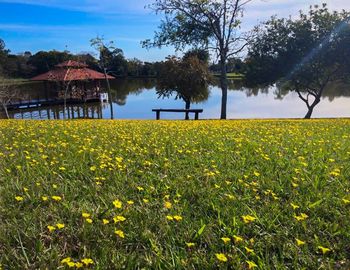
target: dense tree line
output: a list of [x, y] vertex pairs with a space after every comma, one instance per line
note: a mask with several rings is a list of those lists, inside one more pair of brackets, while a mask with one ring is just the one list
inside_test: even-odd
[[[6, 48], [5, 43], [1, 38], [0, 40], [0, 74], [10, 78], [30, 78], [48, 71], [54, 68], [58, 64], [68, 60], [75, 60], [85, 62], [91, 68], [98, 71], [102, 71], [98, 63], [98, 60], [92, 55], [88, 53], [73, 54], [68, 51], [40, 51], [34, 54], [28, 51], [18, 54], [12, 54], [11, 51]], [[148, 62], [143, 62], [135, 58], [131, 59], [126, 59], [122, 50], [118, 49], [110, 50], [105, 47], [103, 58], [107, 59], [106, 64], [110, 74], [117, 77], [125, 77], [129, 76], [134, 77], [157, 77], [160, 72], [161, 64], [160, 62], [156, 62], [152, 63]]]
[[[48, 71], [54, 68], [58, 64], [68, 60], [77, 60], [85, 63], [91, 68], [98, 71], [102, 71], [97, 59], [92, 55], [88, 53], [73, 54], [68, 51], [40, 51], [34, 54], [28, 51], [17, 54], [12, 54], [10, 50], [6, 49], [5, 42], [0, 39], [0, 73], [11, 78], [30, 78]], [[118, 77], [158, 77], [163, 74], [166, 60], [159, 62], [143, 62], [136, 58], [126, 59], [122, 50], [118, 48], [114, 49], [105, 48], [102, 56], [106, 61], [106, 67], [111, 75]], [[227, 64], [227, 73], [245, 73], [245, 62], [238, 58], [229, 58]], [[185, 59], [194, 54], [202, 61], [209, 62], [209, 55], [207, 50], [194, 49], [184, 54]], [[216, 74], [220, 73], [220, 65], [213, 63], [208, 67], [212, 73]]]

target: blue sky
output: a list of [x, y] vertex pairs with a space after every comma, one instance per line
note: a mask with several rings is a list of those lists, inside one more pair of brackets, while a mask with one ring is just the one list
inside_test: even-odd
[[[45, 0], [0, 0], [0, 38], [4, 39], [9, 49], [14, 53], [18, 53], [28, 50], [34, 52], [53, 49], [60, 50], [66, 49], [75, 53], [92, 51], [89, 45], [89, 40], [97, 35], [102, 36], [109, 40], [114, 40], [117, 47], [122, 48], [127, 58], [135, 57], [145, 61], [163, 60], [167, 55], [176, 53], [172, 48], [152, 49], [148, 51], [140, 46], [140, 41], [152, 37], [161, 19], [149, 10], [144, 8], [152, 0]], [[350, 0], [326, 0], [322, 1], [316, 0], [254, 0], [247, 8], [243, 28], [248, 29], [259, 22], [275, 14], [281, 16], [296, 15], [300, 9], [307, 9], [310, 4], [318, 4], [326, 1], [332, 9], [350, 9]]]

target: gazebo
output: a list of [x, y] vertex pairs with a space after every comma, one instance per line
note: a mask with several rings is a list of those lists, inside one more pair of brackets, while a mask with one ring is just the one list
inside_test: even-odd
[[[87, 64], [76, 61], [70, 60], [54, 66], [56, 68], [45, 73], [32, 78], [31, 81], [44, 81], [46, 86], [46, 91], [48, 92], [48, 82], [50, 82], [50, 88], [55, 90], [56, 95], [55, 99], [58, 100], [67, 99], [68, 102], [94, 101], [101, 100], [104, 95], [101, 91], [101, 80], [105, 80], [106, 78], [104, 74], [88, 68]], [[107, 79], [114, 79], [116, 78], [107, 74]]]

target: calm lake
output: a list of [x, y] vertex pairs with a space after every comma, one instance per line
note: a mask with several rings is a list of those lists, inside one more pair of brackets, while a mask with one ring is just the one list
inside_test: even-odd
[[[239, 85], [239, 83], [231, 81], [228, 97], [228, 111], [227, 115], [229, 119], [252, 118], [303, 118], [306, 112], [306, 106], [298, 97], [296, 93], [292, 92], [282, 94], [274, 87], [267, 89], [250, 89]], [[116, 119], [155, 119], [155, 113], [151, 110], [156, 108], [171, 109], [178, 109], [184, 108], [185, 104], [182, 100], [175, 100], [175, 97], [165, 99], [159, 98], [156, 92], [156, 80], [148, 79], [117, 79], [112, 82], [114, 117]], [[343, 117], [350, 117], [350, 92], [346, 86], [334, 86], [326, 90], [321, 102], [316, 108], [313, 116], [314, 118]], [[110, 119], [110, 110], [109, 103], [86, 103], [88, 104], [68, 105], [67, 118], [97, 118]], [[63, 106], [56, 106], [25, 109], [17, 110], [9, 112], [11, 118], [18, 119], [63, 119]], [[209, 88], [208, 98], [196, 104], [192, 104], [191, 108], [195, 108], [204, 109], [204, 113], [200, 115], [200, 119], [216, 119], [220, 118], [221, 91], [219, 87], [214, 85]], [[42, 94], [43, 83], [33, 83], [20, 86], [22, 91], [26, 92], [30, 97], [35, 99]], [[184, 115], [181, 113], [162, 113], [161, 119], [183, 119]], [[5, 118], [4, 112], [0, 112], [0, 118]]]

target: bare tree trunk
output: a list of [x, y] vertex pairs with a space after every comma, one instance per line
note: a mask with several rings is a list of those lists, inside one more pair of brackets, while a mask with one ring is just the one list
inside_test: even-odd
[[308, 106], [308, 111], [304, 118], [305, 119], [311, 119], [311, 117], [313, 113], [313, 111], [317, 104], [318, 105], [320, 102], [321, 101], [319, 96], [317, 96], [315, 100], [312, 104]]
[[7, 107], [7, 105], [3, 103], [2, 106], [3, 104], [3, 108], [5, 112], [7, 119], [10, 119]]
[[227, 102], [228, 88], [227, 75], [226, 58], [222, 56], [220, 62], [221, 69], [220, 80], [220, 84], [222, 92], [221, 113], [221, 119], [227, 119]]
[[[185, 103], [185, 109], [188, 110], [190, 109], [191, 101], [189, 100], [185, 100], [186, 105]], [[185, 115], [185, 120], [189, 120], [189, 114], [187, 111]]]
[[113, 104], [112, 99], [111, 90], [109, 81], [107, 73], [106, 68], [103, 68], [106, 82], [107, 84], [108, 96], [110, 107], [110, 112], [112, 121], [114, 118]]

